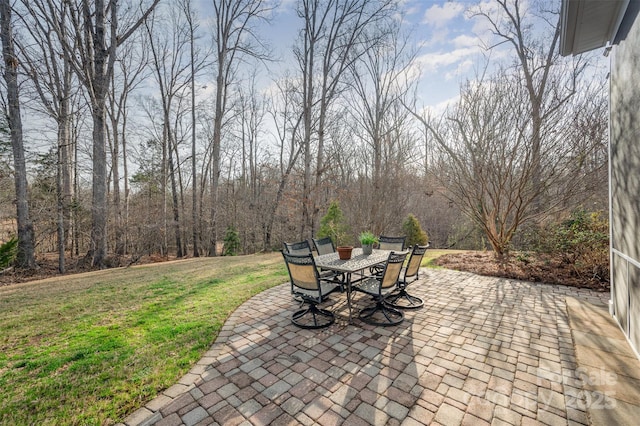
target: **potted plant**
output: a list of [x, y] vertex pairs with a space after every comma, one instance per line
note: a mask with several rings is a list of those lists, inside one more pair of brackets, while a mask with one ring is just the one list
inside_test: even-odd
[[377, 243], [378, 239], [371, 231], [365, 231], [360, 234], [359, 239], [363, 250], [363, 254], [368, 255], [372, 254], [373, 245]]
[[339, 255], [340, 259], [347, 260], [351, 258], [353, 248], [352, 237], [346, 228], [340, 232], [336, 233], [336, 239], [337, 245], [336, 249]]

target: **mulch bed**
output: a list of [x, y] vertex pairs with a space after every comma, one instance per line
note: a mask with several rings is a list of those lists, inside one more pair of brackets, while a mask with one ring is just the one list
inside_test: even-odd
[[435, 260], [437, 265], [451, 269], [475, 273], [481, 275], [502, 277], [535, 282], [564, 285], [575, 287], [592, 289], [598, 291], [609, 291], [610, 285], [608, 278], [602, 279], [596, 276], [589, 276], [576, 270], [573, 266], [547, 256], [531, 254], [523, 255], [512, 255], [507, 262], [498, 262], [492, 252], [470, 252], [444, 255]]

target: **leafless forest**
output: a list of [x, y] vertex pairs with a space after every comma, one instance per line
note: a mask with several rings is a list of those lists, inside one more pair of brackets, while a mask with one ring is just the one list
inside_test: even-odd
[[442, 113], [427, 109], [417, 89], [421, 74], [416, 58], [421, 54], [409, 35], [421, 29], [404, 25], [402, 3], [395, 0], [297, 0], [297, 36], [283, 57], [275, 57], [267, 28], [277, 5], [267, 0], [67, 0], [0, 0], [0, 20], [3, 54], [0, 212], [3, 220], [2, 239], [19, 236], [18, 265], [31, 268], [44, 253], [57, 253], [60, 270], [72, 258], [84, 258], [95, 267], [108, 266], [113, 259], [135, 259], [141, 256], [215, 256], [228, 228], [238, 229], [242, 253], [279, 249], [282, 242], [312, 237], [331, 200], [338, 200], [354, 234], [367, 229], [377, 234], [398, 234], [405, 216], [415, 214], [435, 247], [490, 248], [498, 254], [527, 244], [522, 231], [563, 218], [574, 209], [603, 210], [607, 202], [607, 79], [589, 56], [564, 58], [559, 55], [559, 2], [500, 0], [467, 5], [467, 17], [482, 22], [494, 36], [473, 76], [461, 85], [459, 98]]

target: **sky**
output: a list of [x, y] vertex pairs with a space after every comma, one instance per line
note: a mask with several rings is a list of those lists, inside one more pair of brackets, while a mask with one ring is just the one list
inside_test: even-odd
[[[459, 84], [467, 78], [471, 78], [481, 62], [482, 49], [480, 42], [487, 29], [480, 20], [469, 18], [466, 12], [469, 7], [478, 4], [478, 1], [422, 0], [402, 0], [400, 6], [403, 17], [405, 30], [409, 32], [412, 44], [417, 52], [415, 64], [416, 70], [415, 75], [420, 75], [419, 92], [421, 105], [440, 111], [449, 103], [457, 98]], [[283, 0], [275, 11], [270, 25], [263, 29], [266, 37], [271, 43], [275, 53], [282, 58], [291, 57], [291, 49], [296, 39], [301, 22], [294, 11], [298, 0]]]
[[[457, 99], [460, 85], [468, 79], [473, 80], [482, 70], [486, 62], [486, 57], [490, 55], [492, 63], [511, 57], [513, 53], [507, 44], [500, 44], [491, 34], [488, 22], [484, 18], [473, 17], [468, 9], [480, 7], [484, 10], [500, 14], [500, 9], [495, 0], [398, 0], [404, 29], [409, 33], [412, 46], [417, 52], [413, 75], [418, 76], [418, 106], [431, 110], [437, 115], [444, 111], [445, 107]], [[282, 61], [270, 66], [262, 77], [266, 80], [278, 78], [278, 69], [295, 68], [292, 49], [296, 42], [303, 20], [297, 16], [296, 10], [299, 0], [272, 0], [280, 3], [273, 11], [270, 21], [259, 28], [259, 33], [269, 44], [275, 57]], [[212, 10], [212, 0], [197, 0], [204, 17], [211, 14], [206, 12]], [[519, 0], [520, 4], [525, 8], [538, 2], [535, 0]], [[559, 8], [561, 0], [548, 0], [553, 8]], [[494, 46], [488, 52], [483, 46]], [[214, 85], [210, 85], [208, 90], [213, 90]], [[539, 27], [550, 28], [546, 24]]]

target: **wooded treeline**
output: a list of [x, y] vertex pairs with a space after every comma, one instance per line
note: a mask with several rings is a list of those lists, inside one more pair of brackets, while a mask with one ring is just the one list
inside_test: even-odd
[[353, 232], [397, 234], [408, 213], [416, 215], [435, 247], [493, 248], [498, 255], [526, 242], [519, 232], [562, 217], [577, 208], [606, 209], [607, 197], [607, 122], [606, 81], [586, 57], [560, 58], [557, 3], [504, 0], [468, 6], [468, 18], [482, 21], [494, 34], [474, 77], [461, 85], [459, 99], [440, 115], [426, 108], [417, 87], [421, 77], [415, 40], [403, 17], [402, 2], [391, 0], [297, 0], [298, 34], [284, 58], [276, 58], [269, 40], [269, 20], [278, 9], [268, 0], [158, 0], [100, 1], [2, 0], [3, 76], [2, 200], [3, 232], [7, 235], [17, 232], [21, 242], [18, 264], [30, 267], [35, 256], [57, 251], [60, 271], [69, 257], [87, 257], [96, 268], [145, 255], [182, 256], [215, 255], [227, 228], [238, 229], [243, 253], [280, 248], [282, 242], [312, 237], [331, 200], [338, 199]]

